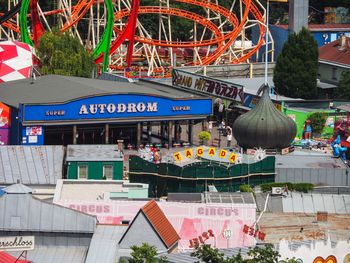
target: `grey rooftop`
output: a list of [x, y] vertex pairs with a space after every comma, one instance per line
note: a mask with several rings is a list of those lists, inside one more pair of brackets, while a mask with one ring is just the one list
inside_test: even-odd
[[44, 75], [35, 80], [27, 79], [13, 81], [0, 84], [0, 96], [5, 104], [15, 107], [18, 107], [20, 103], [58, 103], [73, 100], [78, 98], [108, 94], [142, 94], [169, 97], [176, 99], [195, 97], [202, 97], [198, 95], [194, 96], [191, 93], [180, 90], [158, 83], [154, 83], [146, 81], [141, 81], [132, 83], [116, 82], [104, 80], [86, 78], [55, 75]]

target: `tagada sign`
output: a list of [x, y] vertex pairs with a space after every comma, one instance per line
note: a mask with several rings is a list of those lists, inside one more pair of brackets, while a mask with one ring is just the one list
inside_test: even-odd
[[173, 69], [172, 82], [173, 86], [179, 87], [187, 89], [196, 91], [202, 93], [206, 95], [214, 95], [214, 96], [232, 100], [240, 102], [244, 102], [244, 90], [242, 85], [237, 84], [215, 79], [204, 76], [191, 73], [176, 69]]
[[13, 236], [11, 237], [0, 237], [0, 251], [22, 251], [33, 250], [34, 248], [34, 240], [35, 240], [34, 236]]

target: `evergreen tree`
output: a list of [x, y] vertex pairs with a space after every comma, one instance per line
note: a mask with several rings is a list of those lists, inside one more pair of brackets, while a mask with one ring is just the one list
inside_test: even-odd
[[45, 34], [40, 38], [40, 43], [37, 49], [37, 54], [42, 65], [41, 71], [45, 74], [54, 74], [70, 76], [87, 77], [91, 77], [94, 64], [93, 58], [80, 43], [79, 40], [68, 33], [62, 33], [58, 31], [53, 31]]
[[273, 80], [277, 91], [282, 95], [289, 97], [308, 99], [316, 98], [317, 92], [317, 81], [318, 59], [318, 48], [317, 43], [313, 37], [307, 29], [303, 28], [298, 34], [293, 33], [289, 35], [288, 39], [277, 59], [276, 68], [275, 66]]
[[350, 100], [350, 71], [343, 71], [341, 75], [338, 87], [336, 90], [336, 98], [341, 99]]

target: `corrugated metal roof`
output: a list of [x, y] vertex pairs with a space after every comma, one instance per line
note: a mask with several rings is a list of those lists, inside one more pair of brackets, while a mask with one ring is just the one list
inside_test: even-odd
[[8, 194], [28, 194], [33, 192], [33, 189], [30, 188], [22, 184], [14, 184], [12, 185], [7, 187], [2, 190]]
[[[311, 32], [316, 31], [349, 31], [350, 29], [350, 24], [310, 24], [309, 23], [308, 28]], [[288, 25], [273, 25], [284, 29], [288, 29]]]
[[304, 193], [292, 192], [291, 194], [283, 198], [282, 199], [283, 208], [283, 212], [292, 213], [299, 213], [314, 214], [320, 211], [325, 211], [329, 213], [340, 214], [350, 214], [350, 195], [342, 195], [320, 194], [310, 194]]
[[55, 185], [57, 180], [62, 178], [62, 170], [64, 154], [64, 146], [2, 146], [0, 148], [0, 184], [15, 184], [19, 179], [20, 183], [31, 185]]
[[98, 225], [96, 229], [92, 238], [87, 256], [85, 263], [96, 263], [101, 262], [102, 258], [104, 263], [112, 263], [116, 262], [118, 248], [120, 247], [118, 243], [123, 234], [126, 230], [128, 226], [114, 226]]
[[220, 192], [207, 192], [204, 196], [207, 201], [205, 202], [208, 203], [222, 203], [243, 204], [255, 204], [254, 198], [252, 194], [253, 193], [246, 193], [242, 192], [242, 193], [221, 192]]
[[[36, 246], [34, 250], [28, 251], [27, 258], [33, 261], [33, 263], [49, 263], [47, 262], [54, 263], [84, 263], [87, 253], [88, 247], [82, 246]], [[19, 256], [21, 252], [11, 252], [11, 254], [17, 257]]]
[[343, 169], [347, 168], [343, 161], [338, 158], [335, 158], [329, 154], [325, 154], [308, 150], [303, 152], [301, 151], [296, 151], [291, 153], [287, 155], [276, 155], [276, 169], [281, 168], [305, 168], [322, 169], [326, 168]]
[[40, 200], [35, 198], [30, 194], [5, 194], [0, 197], [0, 230], [5, 231], [29, 231], [52, 232], [81, 233], [92, 233], [94, 232], [97, 220], [96, 217], [89, 215], [67, 208]]
[[133, 93], [138, 94], [149, 94], [174, 98], [188, 98], [191, 93], [180, 90], [158, 83], [153, 83], [145, 81], [141, 81], [134, 83], [127, 83], [117, 82], [95, 79], [65, 76], [55, 75], [43, 75], [45, 76], [38, 77], [34, 82], [30, 79], [17, 80], [0, 84], [0, 91], [2, 102], [15, 107], [19, 107], [19, 103], [43, 103], [64, 102], [75, 99], [88, 96], [93, 96], [107, 94], [129, 94]]
[[123, 154], [118, 150], [116, 145], [68, 145], [67, 150], [67, 155], [66, 160], [69, 161], [122, 161], [123, 159]]
[[141, 209], [144, 214], [151, 224], [162, 240], [166, 246], [168, 248], [172, 247], [180, 238], [176, 231], [164, 214], [155, 201], [156, 200], [151, 200], [144, 206]]
[[[204, 261], [197, 260], [199, 259], [195, 257], [191, 257], [191, 252], [184, 252], [182, 253], [173, 253], [165, 255], [167, 259], [167, 262], [172, 263], [193, 263], [197, 262], [201, 263]], [[225, 257], [231, 257], [239, 254], [240, 252], [243, 257], [247, 256], [249, 249], [250, 248], [244, 247], [240, 248], [226, 249], [220, 249], [219, 252], [224, 254]]]

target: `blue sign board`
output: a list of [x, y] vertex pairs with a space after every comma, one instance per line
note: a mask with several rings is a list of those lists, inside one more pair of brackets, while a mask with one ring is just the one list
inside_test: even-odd
[[48, 104], [25, 104], [21, 105], [21, 120], [23, 125], [42, 122], [85, 122], [91, 120], [104, 120], [108, 121], [113, 119], [130, 120], [130, 118], [150, 118], [161, 117], [202, 116], [206, 116], [212, 114], [212, 100], [208, 98], [198, 99], [172, 99], [154, 96], [129, 94], [115, 94], [111, 95], [107, 95], [84, 98], [64, 103]]
[[27, 127], [22, 127], [22, 144], [25, 145], [43, 145], [44, 143], [44, 128], [41, 126], [25, 126]]
[[318, 43], [318, 47], [320, 47], [327, 44], [332, 42], [338, 39], [343, 35], [350, 37], [350, 30], [347, 32], [331, 32], [327, 31], [317, 32], [312, 32], [312, 34], [317, 42]]

